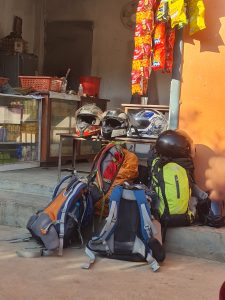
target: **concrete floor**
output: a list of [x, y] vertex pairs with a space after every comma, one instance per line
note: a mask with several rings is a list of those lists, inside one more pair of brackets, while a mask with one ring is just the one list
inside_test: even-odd
[[[79, 268], [86, 260], [83, 250], [71, 249], [65, 249], [63, 257], [48, 257], [34, 258], [30, 259], [17, 257], [15, 251], [23, 247], [25, 243], [13, 244], [4, 241], [0, 241], [0, 300], [46, 300], [68, 300], [72, 299], [81, 300], [105, 300], [109, 299], [118, 300], [163, 300], [167, 299], [172, 300], [214, 300], [218, 299], [219, 290], [221, 285], [225, 279], [225, 264], [200, 259], [172, 254], [168, 254], [165, 262], [158, 273], [152, 273], [148, 266], [140, 263], [125, 262], [99, 258], [91, 270], [87, 271]], [[20, 234], [24, 230], [4, 226], [0, 226], [0, 239], [13, 237]]]

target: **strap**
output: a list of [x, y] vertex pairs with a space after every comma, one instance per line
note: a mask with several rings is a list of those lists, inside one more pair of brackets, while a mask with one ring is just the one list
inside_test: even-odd
[[88, 177], [88, 182], [92, 182], [91, 181], [96, 174], [98, 170], [99, 166], [98, 167], [98, 162], [101, 161], [102, 156], [111, 148], [115, 145], [113, 144], [109, 144], [107, 145], [100, 150], [95, 157], [92, 165], [90, 173]]
[[165, 192], [165, 184], [163, 176], [163, 166], [169, 162], [164, 162], [160, 160], [158, 160], [153, 167], [153, 173], [157, 180], [158, 181], [153, 183], [159, 187], [160, 187], [164, 203], [165, 207], [164, 213], [166, 214], [164, 215], [170, 216], [170, 213], [167, 198]]
[[109, 238], [114, 231], [117, 220], [118, 215], [118, 211], [122, 195], [123, 187], [121, 186], [116, 186], [112, 191], [110, 198], [110, 208], [108, 217], [106, 219], [107, 222], [106, 223], [97, 239], [97, 240], [101, 240], [103, 241]]
[[[113, 146], [118, 147], [117, 145], [115, 146], [114, 144], [110, 144], [106, 146], [102, 152], [101, 155], [98, 160], [97, 165], [97, 175], [98, 175], [97, 177], [99, 186], [104, 193], [103, 187], [104, 187], [103, 177], [99, 174], [101, 174], [101, 165], [103, 158], [103, 157], [107, 151], [109, 151]], [[114, 181], [115, 177], [116, 177], [119, 170], [120, 169], [118, 169], [116, 174], [114, 176], [112, 180], [112, 182]]]
[[[52, 200], [54, 200], [57, 195], [58, 192], [61, 185], [67, 180], [72, 177], [72, 175], [68, 175], [64, 177], [63, 177], [61, 181], [57, 184], [53, 191], [52, 196]], [[49, 202], [52, 203], [52, 202], [53, 201]]]
[[157, 233], [157, 231], [150, 217], [150, 211], [151, 210], [147, 209], [147, 203], [146, 196], [144, 190], [133, 190], [139, 210], [140, 219], [141, 221], [141, 225], [142, 235], [145, 241], [147, 242], [152, 235], [156, 235]]
[[150, 253], [148, 253], [146, 259], [151, 268], [153, 272], [157, 272], [155, 271], [159, 270], [160, 267], [157, 261], [152, 257]]
[[86, 255], [90, 258], [89, 259], [88, 263], [82, 265], [81, 268], [84, 269], [90, 269], [91, 265], [93, 265], [95, 261], [96, 258], [94, 253], [87, 247], [86, 246], [85, 251]]
[[61, 217], [59, 221], [60, 225], [59, 226], [59, 248], [58, 255], [61, 256], [62, 256], [63, 252], [64, 238], [65, 222], [65, 218], [68, 206], [69, 206], [71, 200], [73, 200], [74, 196], [74, 195], [79, 194], [80, 191], [85, 187], [86, 187], [86, 184], [82, 182], [77, 182], [77, 184], [70, 195], [69, 196], [64, 204], [64, 208], [63, 206]]
[[152, 254], [151, 249], [148, 249], [147, 247], [141, 239], [136, 236], [134, 245], [133, 249], [133, 253], [137, 253], [141, 255], [147, 261], [151, 268], [153, 272], [157, 271], [159, 268], [160, 267], [158, 263], [155, 258], [153, 258]]
[[167, 199], [165, 192], [165, 183], [163, 177], [163, 166], [167, 164], [169, 160], [165, 159], [158, 159], [154, 165], [153, 168], [153, 173], [157, 180], [156, 182], [153, 178], [155, 189], [156, 191], [156, 185], [157, 187], [158, 193], [157, 193], [159, 196], [159, 187], [161, 191], [161, 192], [165, 207], [163, 215], [161, 216], [162, 230], [162, 239], [163, 243], [165, 241], [168, 224], [170, 213], [169, 207]]

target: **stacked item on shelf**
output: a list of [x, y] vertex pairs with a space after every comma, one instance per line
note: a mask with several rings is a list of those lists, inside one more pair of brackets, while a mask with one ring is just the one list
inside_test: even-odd
[[8, 102], [2, 102], [2, 106], [0, 106], [0, 141], [1, 145], [0, 156], [0, 164], [13, 163], [17, 161], [32, 161], [37, 160], [38, 156], [38, 109], [36, 100], [32, 99], [27, 100], [27, 99], [20, 100], [13, 98]]
[[189, 33], [191, 35], [205, 28], [204, 13], [205, 9], [203, 0], [139, 0], [136, 15], [136, 23], [134, 39], [135, 45], [132, 67], [132, 94], [147, 95], [148, 81], [152, 70], [156, 71], [161, 70], [161, 71], [171, 73], [173, 65], [173, 51], [175, 40], [175, 32], [180, 29], [189, 24]]

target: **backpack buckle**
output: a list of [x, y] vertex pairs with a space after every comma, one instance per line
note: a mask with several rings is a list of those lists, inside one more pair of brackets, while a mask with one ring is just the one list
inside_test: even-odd
[[117, 219], [118, 218], [113, 217], [111, 221], [112, 223], [116, 223]]
[[145, 224], [147, 225], [144, 225], [144, 229], [146, 230], [150, 230], [151, 226], [149, 224]]

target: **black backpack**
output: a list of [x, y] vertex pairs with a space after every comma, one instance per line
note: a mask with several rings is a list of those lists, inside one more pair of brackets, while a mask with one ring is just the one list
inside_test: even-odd
[[[153, 271], [158, 270], [159, 266], [158, 262], [165, 260], [165, 253], [161, 241], [161, 228], [160, 223], [153, 219], [151, 214], [149, 205], [145, 195], [143, 188], [137, 185], [130, 186], [132, 185], [125, 184], [125, 186], [118, 186], [113, 189], [110, 199], [110, 210], [106, 223], [101, 232], [97, 237], [93, 237], [88, 243], [86, 247], [86, 254], [89, 256], [90, 260], [89, 264], [85, 265], [85, 268], [89, 268], [91, 264], [95, 261], [95, 253], [110, 258], [114, 258], [123, 260], [140, 261], [147, 261], [150, 265]], [[155, 228], [157, 223], [159, 228]]]

